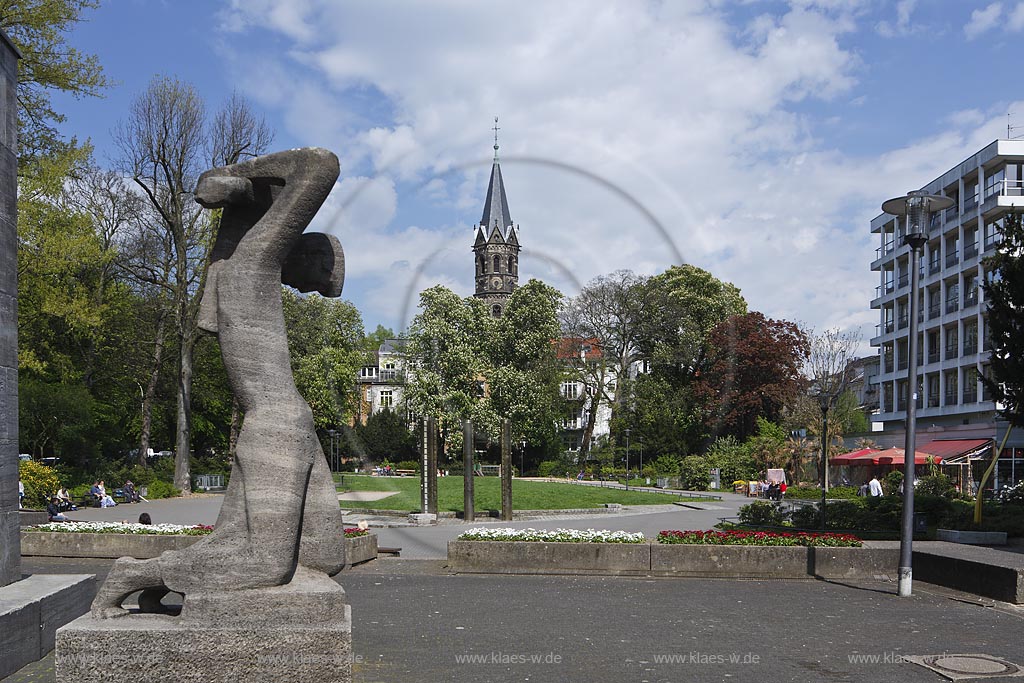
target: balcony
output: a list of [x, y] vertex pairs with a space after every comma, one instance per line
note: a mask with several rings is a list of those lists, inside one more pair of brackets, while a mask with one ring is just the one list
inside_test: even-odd
[[953, 406], [958, 405], [958, 398], [957, 394], [954, 390], [953, 392], [946, 392], [944, 399], [944, 405], [949, 406]]
[[896, 284], [896, 288], [899, 289], [909, 286], [910, 282], [910, 278], [909, 274], [901, 274], [897, 279]]
[[942, 217], [940, 213], [934, 213], [930, 216], [929, 223], [929, 231], [933, 231], [938, 230], [941, 226], [941, 219]]
[[883, 362], [883, 372], [888, 373], [893, 372], [894, 363], [893, 362], [893, 358], [890, 356], [884, 357]]
[[940, 352], [938, 348], [934, 348], [929, 351], [928, 356], [928, 363], [935, 363], [941, 361], [941, 356]]
[[976, 210], [978, 203], [978, 196], [973, 196], [969, 198], [966, 198], [964, 202], [963, 213], [964, 215], [968, 215]]
[[893, 332], [895, 328], [894, 322], [890, 320], [878, 326], [881, 334], [887, 334]]
[[935, 274], [941, 271], [941, 259], [932, 259], [929, 263], [929, 274]]
[[959, 254], [955, 251], [951, 253], [948, 253], [945, 260], [945, 264], [947, 268], [957, 265], [959, 262]]
[[990, 337], [986, 335], [983, 341], [983, 351], [991, 351], [993, 346], [992, 342]]
[[1002, 187], [1001, 188], [1000, 194], [1004, 196], [1024, 196], [1024, 180], [1013, 180], [1003, 179], [1001, 182]]
[[976, 354], [978, 350], [977, 346], [977, 342], [967, 342], [965, 341], [963, 349], [963, 355], [968, 356]]
[[978, 293], [977, 288], [967, 293], [964, 300], [964, 306], [965, 308], [976, 305], [978, 302]]
[[958, 346], [955, 344], [945, 346], [945, 354], [944, 356], [946, 360], [954, 359], [958, 357]]
[[972, 404], [977, 402], [977, 396], [978, 398], [977, 390], [969, 390], [971, 391], [966, 390], [964, 391], [962, 403], [965, 404]]
[[876, 249], [876, 258], [881, 258], [881, 257], [893, 252], [895, 249], [895, 240], [890, 239], [886, 242], [880, 247]]
[[945, 308], [946, 313], [953, 313], [959, 310], [959, 297], [947, 299], [946, 303]]
[[904, 316], [899, 317], [897, 327], [899, 329], [903, 329], [908, 327], [909, 321], [909, 317], [906, 315], [902, 315]]
[[963, 254], [964, 260], [970, 259], [976, 257], [978, 254], [978, 246], [976, 242], [965, 246]]
[[906, 370], [908, 367], [908, 359], [902, 358], [898, 361], [897, 368], [899, 370]]
[[994, 396], [992, 391], [987, 385], [983, 384], [982, 391], [982, 401], [994, 401]]
[[938, 394], [937, 393], [933, 394], [929, 394], [928, 401], [928, 407], [930, 408], [939, 407], [940, 403]]
[[906, 410], [906, 398], [900, 398], [897, 402], [896, 406], [896, 410], [901, 412]]
[[993, 234], [986, 237], [984, 244], [984, 249], [986, 252], [990, 250], [995, 249], [998, 244], [1002, 241], [1002, 234], [997, 232]]
[[943, 215], [945, 222], [950, 222], [954, 220], [958, 217], [959, 213], [959, 209], [957, 199], [956, 197], [949, 197], [954, 201], [954, 205], [949, 208], [944, 210]]
[[938, 301], [934, 301], [929, 305], [928, 312], [928, 319], [935, 319], [941, 315], [941, 303]]
[[876, 287], [876, 293], [875, 298], [878, 298], [893, 292], [895, 288], [894, 282], [890, 281], [882, 285]]

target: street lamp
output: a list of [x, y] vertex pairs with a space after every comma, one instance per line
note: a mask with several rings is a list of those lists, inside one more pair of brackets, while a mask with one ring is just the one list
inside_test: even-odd
[[330, 451], [331, 455], [330, 462], [332, 471], [337, 471], [336, 452], [335, 439], [338, 434], [337, 430], [331, 429], [326, 431], [330, 438]]
[[920, 287], [919, 261], [920, 251], [927, 240], [926, 232], [930, 213], [951, 207], [954, 203], [952, 199], [936, 195], [931, 195], [924, 191], [911, 191], [905, 196], [888, 200], [882, 204], [882, 210], [890, 215], [906, 217], [904, 243], [910, 247], [911, 288], [909, 306], [909, 323], [907, 392], [908, 398], [906, 414], [902, 524], [898, 576], [898, 596], [907, 597], [912, 594], [912, 558], [916, 435], [916, 413], [918, 370], [917, 354], [918, 342], [918, 295]]
[[520, 477], [524, 477], [524, 457], [526, 445], [527, 443], [525, 437], [522, 437], [520, 441]]

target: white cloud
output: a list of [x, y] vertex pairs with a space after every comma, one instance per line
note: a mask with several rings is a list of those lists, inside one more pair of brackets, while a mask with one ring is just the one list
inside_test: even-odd
[[[675, 261], [674, 253], [738, 285], [755, 309], [822, 327], [873, 322], [878, 316], [866, 307], [879, 276], [867, 269], [876, 244], [867, 227], [883, 199], [920, 186], [987, 142], [992, 115], [965, 112], [948, 120], [949, 129], [873, 158], [850, 157], [822, 144], [799, 104], [806, 101], [870, 103], [856, 88], [863, 58], [845, 45], [859, 7], [845, 2], [798, 2], [782, 13], [749, 18], [743, 26], [729, 25], [725, 14], [697, 3], [572, 2], [536, 5], [448, 2], [391, 4], [386, 12], [371, 3], [339, 3], [306, 1], [281, 17], [257, 3], [238, 4], [225, 22], [279, 33], [293, 41], [276, 66], [265, 70], [286, 93], [274, 99], [297, 136], [309, 141], [309, 131], [324, 128], [324, 144], [340, 151], [344, 173], [378, 177], [346, 179], [329, 201], [340, 208], [344, 191], [369, 183], [335, 228], [345, 245], [351, 278], [368, 317], [402, 318], [410, 292], [440, 281], [466, 295], [472, 291], [471, 231], [465, 222], [477, 220], [490, 167], [492, 115], [500, 114], [502, 167], [512, 216], [521, 226], [523, 278], [537, 275], [571, 295], [581, 282], [622, 267], [653, 274]], [[894, 29], [910, 30], [915, 2], [898, 3]], [[315, 92], [326, 104], [294, 105], [292, 93]], [[351, 103], [374, 92], [373, 117]]]
[[1006, 24], [1007, 28], [1012, 31], [1018, 32], [1024, 29], [1024, 2], [1019, 2], [1014, 9], [1009, 11], [1008, 18]]
[[984, 8], [972, 11], [969, 22], [964, 27], [964, 32], [967, 39], [972, 40], [984, 33], [996, 27], [1002, 14], [1003, 7], [1001, 2], [994, 2]]
[[917, 4], [918, 0], [900, 0], [896, 5], [896, 19], [894, 23], [887, 20], [880, 21], [876, 26], [876, 30], [881, 37], [891, 38], [905, 36], [916, 32], [914, 27], [911, 22], [911, 16]]

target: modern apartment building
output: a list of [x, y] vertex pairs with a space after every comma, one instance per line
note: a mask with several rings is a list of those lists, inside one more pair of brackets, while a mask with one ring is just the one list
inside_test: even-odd
[[[919, 445], [933, 440], [995, 438], [1002, 436], [1006, 425], [996, 418], [996, 407], [980, 379], [987, 372], [990, 353], [982, 283], [987, 275], [982, 259], [999, 245], [1004, 218], [1012, 211], [1024, 210], [1024, 140], [997, 140], [919, 189], [953, 199], [954, 206], [931, 216], [927, 230], [928, 239], [919, 262], [920, 277], [917, 409]], [[871, 307], [878, 310], [880, 322], [870, 343], [880, 349], [879, 410], [873, 419], [884, 424], [883, 435], [902, 436], [908, 398], [908, 360], [910, 288], [909, 247], [903, 243], [906, 228], [903, 218], [882, 214], [871, 221], [871, 232], [878, 235], [879, 246], [870, 267], [880, 276]], [[1024, 435], [1011, 439], [1007, 462], [999, 465], [1004, 482], [1024, 480]], [[898, 188], [894, 195], [909, 188]]]

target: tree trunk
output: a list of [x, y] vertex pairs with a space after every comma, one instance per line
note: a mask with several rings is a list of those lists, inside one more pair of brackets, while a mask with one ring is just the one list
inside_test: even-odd
[[194, 335], [191, 339], [182, 339], [177, 386], [177, 417], [174, 486], [184, 493], [191, 493], [190, 461], [191, 443], [191, 393], [193, 366], [193, 353], [195, 341]]
[[142, 420], [140, 432], [138, 460], [139, 465], [145, 468], [148, 464], [147, 457], [150, 445], [150, 439], [152, 423], [152, 408], [155, 398], [159, 377], [166, 336], [166, 326], [167, 314], [162, 312], [159, 316], [156, 331], [152, 368], [143, 397], [142, 410]]
[[229, 436], [229, 449], [228, 453], [230, 462], [233, 462], [236, 452], [238, 436], [241, 428], [242, 417], [239, 403], [237, 397], [232, 397], [232, 407]]
[[589, 456], [591, 448], [591, 444], [596, 424], [597, 413], [600, 406], [601, 389], [595, 388], [592, 394], [589, 398], [588, 415], [581, 446], [581, 458], [584, 463]]

